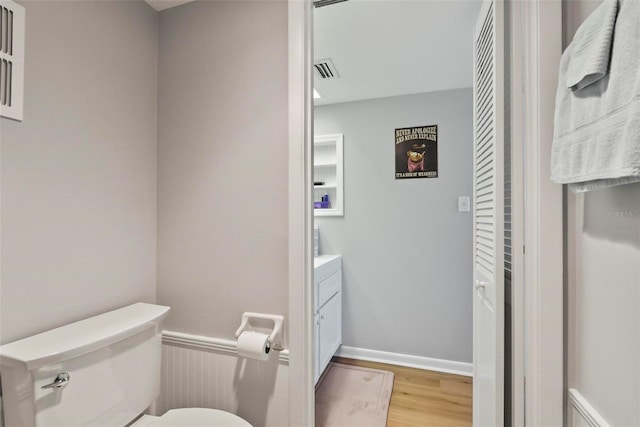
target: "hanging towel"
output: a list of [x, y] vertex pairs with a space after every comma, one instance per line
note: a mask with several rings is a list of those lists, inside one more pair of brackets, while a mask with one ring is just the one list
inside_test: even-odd
[[559, 83], [557, 92], [551, 167], [551, 181], [568, 185], [575, 192], [582, 192], [625, 183], [640, 182], [640, 0], [619, 0], [609, 71], [605, 77], [582, 89], [572, 90], [567, 87], [566, 79], [568, 65], [574, 46], [572, 42], [561, 57]]
[[571, 54], [568, 59], [566, 78], [566, 86], [573, 89], [582, 89], [605, 76], [608, 71], [616, 17], [618, 9], [618, 0], [605, 0], [584, 22], [577, 31], [573, 39]]

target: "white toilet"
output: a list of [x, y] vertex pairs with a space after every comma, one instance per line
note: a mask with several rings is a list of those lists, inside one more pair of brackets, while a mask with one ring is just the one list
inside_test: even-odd
[[220, 410], [200, 408], [173, 409], [160, 416], [142, 415], [159, 396], [161, 357], [161, 321], [169, 313], [170, 307], [138, 303], [14, 342], [0, 347], [0, 369], [6, 427], [68, 427], [72, 426], [199, 427], [252, 427], [249, 423], [236, 415]]

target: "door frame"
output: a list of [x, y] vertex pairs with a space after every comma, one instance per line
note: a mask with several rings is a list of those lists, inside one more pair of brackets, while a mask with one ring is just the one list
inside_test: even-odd
[[[519, 228], [514, 224], [514, 249], [522, 247], [524, 251], [514, 250], [514, 282], [525, 285], [513, 287], [514, 338], [513, 347], [513, 425], [530, 425], [562, 425], [563, 411], [563, 259], [562, 186], [550, 183], [549, 175], [555, 93], [562, 43], [562, 13], [560, 0], [514, 0], [511, 4], [512, 54], [510, 60], [512, 75], [512, 115], [513, 152], [513, 216], [521, 219]], [[314, 418], [313, 347], [313, 290], [312, 228], [313, 220], [311, 187], [312, 179], [313, 126], [312, 73], [313, 52], [312, 39], [312, 0], [288, 0], [289, 94], [289, 312], [288, 333], [290, 353], [289, 380], [289, 426], [312, 426]]]
[[313, 208], [313, 194], [312, 190], [313, 176], [313, 79], [312, 70], [313, 56], [312, 33], [312, 0], [288, 0], [288, 28], [289, 154], [288, 206], [289, 210], [289, 300], [288, 343], [290, 351], [289, 374], [289, 426], [313, 426], [315, 409], [313, 367], [313, 254], [312, 250]]
[[513, 348], [513, 425], [552, 425], [563, 425], [564, 366], [563, 338], [563, 213], [562, 186], [550, 183], [550, 163], [558, 70], [562, 51], [562, 6], [560, 0], [513, 0], [511, 4], [511, 99], [513, 208], [512, 216], [520, 219], [520, 225], [514, 222], [513, 323], [514, 337]]

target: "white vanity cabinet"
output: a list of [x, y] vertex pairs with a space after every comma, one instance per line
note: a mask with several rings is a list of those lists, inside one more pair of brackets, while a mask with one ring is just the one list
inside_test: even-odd
[[315, 343], [314, 366], [314, 378], [316, 383], [342, 342], [342, 280], [341, 257], [337, 255], [322, 255], [314, 259], [314, 337]]

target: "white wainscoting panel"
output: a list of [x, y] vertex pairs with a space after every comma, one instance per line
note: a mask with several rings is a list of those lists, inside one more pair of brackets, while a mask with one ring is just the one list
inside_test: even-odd
[[569, 391], [569, 397], [573, 410], [573, 427], [610, 427], [610, 425], [580, 393], [576, 389], [570, 388]]
[[235, 353], [235, 341], [164, 331], [162, 351], [162, 377], [161, 394], [156, 404], [156, 413], [161, 414], [172, 408], [198, 407], [213, 408], [235, 413], [245, 419], [255, 427], [279, 427], [288, 425], [288, 353], [285, 351], [265, 362], [240, 358]]
[[470, 363], [446, 360], [396, 353], [353, 347], [343, 345], [337, 351], [336, 356], [355, 359], [396, 365], [441, 372], [467, 376], [472, 376], [473, 372], [473, 365]]

